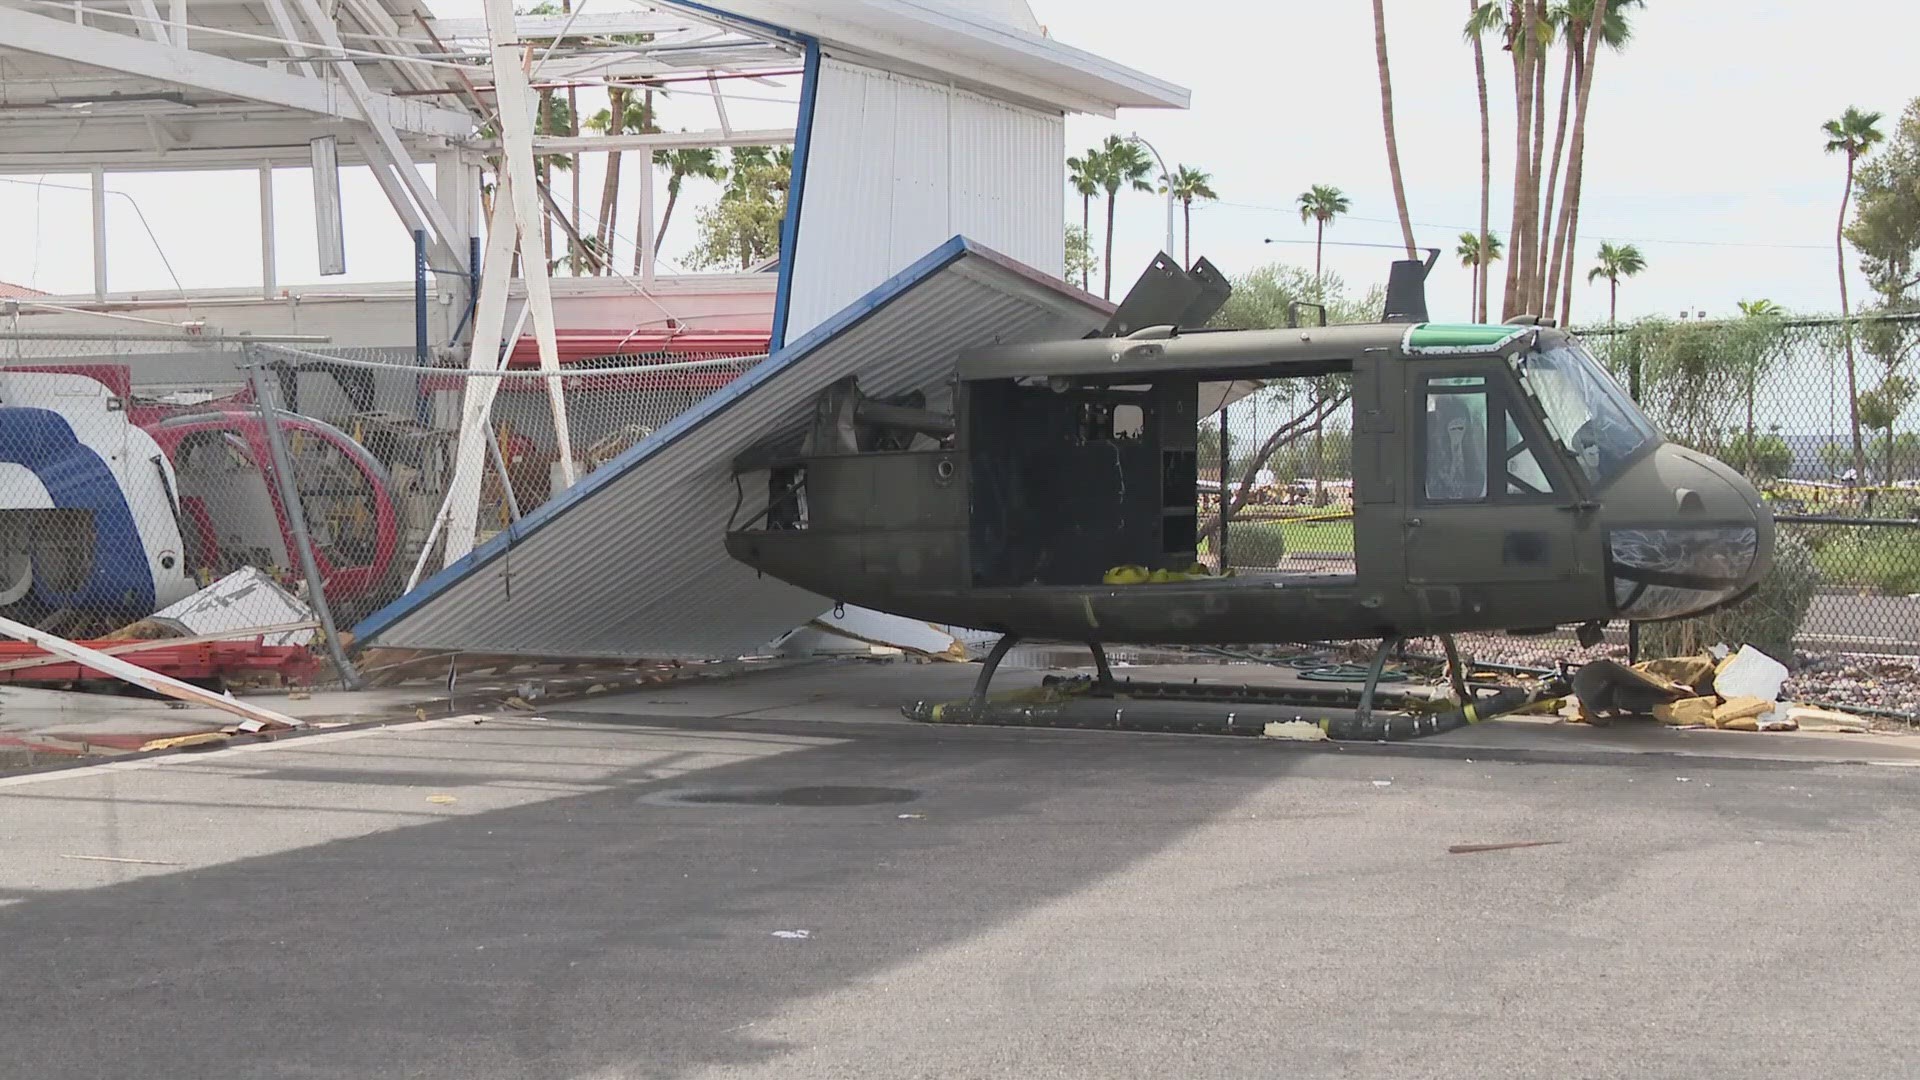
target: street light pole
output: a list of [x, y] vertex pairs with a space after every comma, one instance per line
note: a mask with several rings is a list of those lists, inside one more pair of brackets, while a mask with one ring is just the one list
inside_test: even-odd
[[1130, 140], [1138, 143], [1148, 149], [1159, 165], [1162, 175], [1162, 182], [1166, 196], [1167, 222], [1166, 229], [1165, 252], [1170, 259], [1180, 261], [1176, 246], [1176, 199], [1173, 189], [1173, 177], [1164, 159], [1153, 145], [1136, 132], [1130, 136]]

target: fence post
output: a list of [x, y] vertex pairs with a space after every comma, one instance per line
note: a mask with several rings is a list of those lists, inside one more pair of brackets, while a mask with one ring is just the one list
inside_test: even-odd
[[1219, 440], [1220, 454], [1218, 477], [1219, 518], [1217, 559], [1219, 571], [1224, 574], [1229, 566], [1228, 555], [1229, 494], [1228, 481], [1231, 442], [1230, 431], [1230, 405], [1223, 404], [1220, 413], [1220, 436]]
[[248, 375], [267, 436], [278, 493], [293, 536], [295, 551], [308, 586], [308, 601], [319, 621], [333, 661], [348, 689], [360, 689], [363, 683], [344, 651], [326, 599], [323, 581], [318, 569], [289, 453], [262, 370], [257, 346], [248, 345], [245, 352]]

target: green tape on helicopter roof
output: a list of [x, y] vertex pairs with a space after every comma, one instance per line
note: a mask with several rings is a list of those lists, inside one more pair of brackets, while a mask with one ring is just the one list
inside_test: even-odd
[[1534, 328], [1491, 324], [1451, 324], [1423, 323], [1412, 326], [1403, 339], [1403, 351], [1413, 354], [1492, 352]]

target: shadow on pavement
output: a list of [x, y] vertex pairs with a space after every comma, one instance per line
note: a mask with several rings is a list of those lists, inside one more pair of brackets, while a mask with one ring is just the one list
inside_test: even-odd
[[[967, 940], [1038, 905], [1087, 890], [1217, 816], [1303, 759], [1252, 741], [927, 729], [898, 725], [803, 726], [795, 730], [848, 740], [661, 780], [619, 773], [601, 790], [100, 888], [29, 896], [0, 907], [7, 949], [0, 1005], [10, 1031], [9, 1076], [300, 1077], [682, 1076], [708, 1067], [762, 1063], [790, 1048], [757, 1038], [749, 1028], [795, 1001], [878, 978], [922, 954]], [[793, 789], [899, 789], [885, 801], [734, 797]], [[479, 729], [470, 743], [449, 733], [449, 755], [486, 753]], [[776, 731], [781, 725], [687, 725], [687, 731]]]

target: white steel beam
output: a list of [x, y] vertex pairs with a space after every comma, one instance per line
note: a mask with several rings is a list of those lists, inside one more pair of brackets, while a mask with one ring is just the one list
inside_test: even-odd
[[[155, 0], [137, 0], [138, 13], [145, 20], [138, 24], [139, 32], [148, 40], [157, 44], [166, 45], [170, 43], [162, 23]], [[82, 25], [76, 21], [76, 25]]]
[[96, 163], [91, 170], [91, 211], [95, 300], [104, 300], [108, 292], [107, 278], [106, 195], [104, 168]]
[[[533, 152], [545, 156], [600, 151], [650, 150], [751, 145], [791, 145], [795, 140], [794, 128], [723, 131], [713, 130], [684, 132], [593, 136], [546, 136], [533, 138]], [[497, 149], [497, 142], [490, 140], [480, 146], [490, 151]]]
[[273, 299], [277, 287], [273, 179], [273, 166], [264, 162], [259, 168], [259, 194], [262, 268], [262, 296], [266, 299]]
[[[522, 39], [555, 39], [565, 32], [567, 38], [578, 38], [649, 33], [659, 34], [684, 29], [697, 24], [685, 17], [645, 11], [602, 14], [581, 13], [574, 16], [516, 16], [511, 36]], [[431, 20], [432, 28], [444, 39], [489, 39], [489, 30], [485, 19], [458, 18]]]
[[576, 479], [570, 433], [559, 368], [546, 248], [540, 226], [543, 211], [536, 183], [532, 145], [534, 101], [515, 28], [511, 0], [486, 0], [485, 10], [504, 153], [504, 168], [511, 183], [511, 205], [521, 241], [525, 282], [533, 322], [553, 420], [563, 488], [571, 488]]
[[[469, 377], [464, 380], [462, 410], [454, 468], [445, 506], [445, 545], [442, 565], [451, 564], [472, 550], [476, 536], [478, 509], [485, 461], [483, 440], [493, 438], [489, 419], [491, 406], [501, 381], [496, 378]], [[474, 321], [468, 364], [469, 372], [497, 371], [509, 354], [502, 351], [513, 252], [516, 236], [515, 211], [508, 191], [513, 181], [502, 177], [496, 192]], [[538, 227], [526, 230], [538, 236]]]
[[168, 31], [170, 42], [177, 49], [187, 49], [189, 45], [187, 6], [186, 0], [169, 0]]
[[[9, 49], [133, 75], [173, 85], [314, 114], [360, 120], [370, 111], [393, 130], [449, 138], [465, 138], [473, 132], [474, 122], [469, 114], [375, 93], [362, 103], [343, 100], [340, 85], [207, 54], [162, 45], [123, 34], [81, 26], [0, 5], [0, 39]], [[350, 72], [353, 65], [336, 65]]]
[[728, 137], [732, 137], [734, 133], [727, 110], [725, 100], [718, 79], [714, 75], [709, 74], [708, 83], [721, 129]]
[[[266, 0], [266, 5], [275, 29], [279, 36], [290, 41], [304, 40], [287, 9], [283, 0]], [[314, 66], [301, 60], [292, 65], [293, 69], [304, 75], [313, 76]], [[296, 44], [288, 47], [295, 56], [310, 55], [309, 50]]]
[[[425, 219], [430, 242], [437, 246], [444, 266], [464, 268], [466, 263], [465, 237], [456, 237], [450, 221], [395, 130], [377, 106], [380, 95], [374, 92], [353, 63], [336, 65], [350, 95], [378, 141], [378, 149], [391, 161], [391, 169], [418, 209], [408, 227], [419, 230], [418, 218]], [[317, 0], [298, 0], [299, 6], [323, 45], [336, 49], [344, 48], [337, 27]], [[395, 199], [396, 193], [383, 178], [380, 182], [404, 220], [410, 216], [401, 208], [407, 197]], [[376, 148], [363, 144], [363, 149], [372, 159]], [[375, 176], [381, 177], [384, 171], [376, 165]]]

